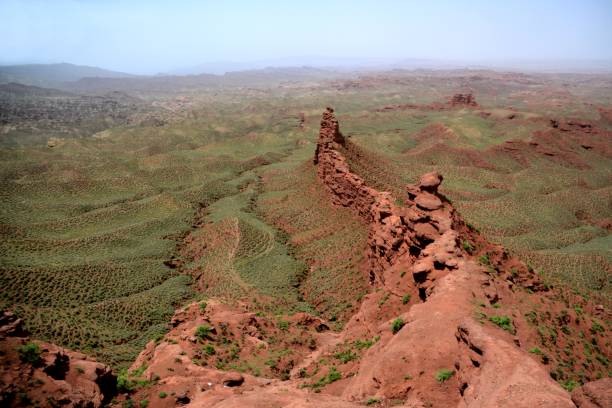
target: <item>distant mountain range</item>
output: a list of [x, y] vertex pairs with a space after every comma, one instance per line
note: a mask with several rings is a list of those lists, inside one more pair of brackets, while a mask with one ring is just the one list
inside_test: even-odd
[[60, 63], [58, 64], [37, 64], [0, 66], [0, 84], [5, 83], [19, 83], [27, 85], [31, 85], [47, 87], [53, 87], [64, 82], [70, 82], [77, 81], [84, 78], [131, 78], [136, 77], [136, 75], [108, 70], [96, 67], [75, 65], [67, 63]]
[[0, 84], [13, 84], [11, 92], [37, 93], [41, 90], [26, 90], [13, 88], [15, 83], [74, 92], [106, 92], [114, 90], [135, 91], [165, 91], [194, 88], [203, 86], [234, 85], [248, 86], [263, 83], [303, 80], [308, 79], [331, 79], [349, 75], [357, 75], [370, 71], [381, 71], [399, 69], [451, 70], [458, 69], [485, 69], [532, 72], [612, 73], [612, 61], [510, 61], [467, 62], [424, 59], [406, 59], [394, 61], [385, 59], [329, 58], [310, 58], [312, 64], [304, 64], [305, 58], [280, 59], [247, 63], [239, 62], [225, 62], [209, 63], [156, 75], [137, 75], [89, 66], [84, 66], [67, 63], [51, 64], [0, 65]]

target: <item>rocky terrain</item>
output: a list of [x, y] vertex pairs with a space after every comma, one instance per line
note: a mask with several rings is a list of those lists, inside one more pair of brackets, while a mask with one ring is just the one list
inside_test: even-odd
[[0, 84], [0, 134], [3, 144], [25, 144], [40, 143], [40, 133], [44, 130], [46, 139], [53, 137], [82, 137], [115, 126], [139, 123], [151, 117], [154, 110], [147, 102], [119, 91], [109, 92], [102, 95], [84, 95], [58, 90], [14, 83]]
[[[439, 192], [444, 177], [438, 172], [424, 173], [416, 184], [406, 185], [403, 197], [377, 190], [352, 170], [352, 162], [366, 154], [341, 133], [334, 111], [329, 107], [323, 114], [314, 159], [319, 184], [334, 206], [350, 209], [368, 229], [361, 272], [371, 287], [356, 311], [340, 331], [329, 330], [334, 323], [305, 312], [274, 318], [260, 313], [251, 299], [229, 304], [213, 298], [191, 304], [177, 311], [169, 324], [169, 331], [149, 344], [127, 371], [116, 373], [78, 353], [65, 350], [51, 344], [30, 341], [20, 329], [20, 321], [9, 313], [2, 316], [0, 399], [8, 406], [22, 406], [34, 401], [51, 406], [121, 406], [262, 407], [275, 406], [310, 407], [397, 406], [412, 407], [610, 407], [612, 385], [608, 377], [596, 381], [592, 374], [585, 374], [584, 385], [573, 390], [567, 372], [597, 365], [604, 371], [610, 351], [608, 330], [599, 323], [611, 319], [605, 307], [550, 287], [529, 267], [501, 246], [490, 242], [462, 218], [449, 199]], [[278, 359], [269, 362], [271, 378], [232, 370], [227, 363], [267, 356], [276, 349]], [[184, 249], [197, 254], [201, 241], [187, 234]], [[471, 95], [453, 96], [450, 104], [476, 106]], [[589, 126], [563, 122], [550, 125], [554, 128], [577, 127], [588, 133]], [[196, 223], [195, 230], [206, 228], [206, 224]]]

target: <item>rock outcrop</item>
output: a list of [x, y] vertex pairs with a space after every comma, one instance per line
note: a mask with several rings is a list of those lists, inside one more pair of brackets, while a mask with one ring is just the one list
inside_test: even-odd
[[449, 105], [454, 106], [479, 107], [472, 93], [459, 93], [454, 95], [449, 101]]
[[[516, 284], [535, 290], [542, 290], [541, 282], [523, 263], [512, 257], [500, 246], [491, 244], [464, 223], [451, 204], [438, 190], [443, 178], [436, 171], [423, 175], [418, 184], [406, 186], [406, 197], [402, 200], [394, 200], [390, 193], [377, 191], [366, 185], [362, 178], [352, 173], [342, 151], [351, 149], [350, 141], [343, 138], [332, 109], [328, 108], [323, 115], [320, 137], [315, 156], [319, 177], [330, 193], [334, 203], [353, 209], [370, 227], [366, 257], [370, 282], [378, 289], [365, 298], [359, 311], [347, 325], [343, 335], [346, 342], [376, 335], [381, 340], [365, 354], [355, 374], [337, 387], [337, 393], [347, 400], [358, 401], [371, 396], [384, 399], [401, 399], [415, 406], [502, 407], [574, 407], [569, 394], [551, 379], [544, 367], [530, 359], [513, 327], [502, 330], [483, 326], [475, 318], [474, 299], [488, 299], [491, 304], [499, 302], [499, 293]], [[477, 254], [471, 246], [459, 244], [466, 241], [476, 243], [481, 252]], [[381, 314], [380, 305], [388, 302], [396, 305]], [[458, 98], [458, 102], [472, 104], [473, 98]], [[400, 322], [394, 330], [390, 330], [392, 318]], [[486, 255], [486, 266], [477, 260], [481, 254]], [[449, 376], [447, 380], [438, 378], [441, 371]], [[396, 300], [387, 300], [391, 294]], [[504, 289], [498, 282], [503, 280]]]
[[599, 380], [587, 383], [582, 386], [575, 389], [572, 393], [572, 399], [578, 408], [601, 408], [612, 407], [612, 378], [604, 378]]
[[83, 354], [64, 349], [52, 344], [30, 340], [21, 326], [21, 320], [9, 312], [3, 312], [0, 316], [0, 406], [7, 407], [36, 406], [91, 407], [100, 407], [108, 403], [116, 395], [116, 378], [109, 367], [94, 361]]

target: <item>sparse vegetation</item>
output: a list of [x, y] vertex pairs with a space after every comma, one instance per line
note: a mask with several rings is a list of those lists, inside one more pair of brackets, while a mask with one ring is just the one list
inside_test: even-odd
[[405, 323], [402, 318], [397, 318], [392, 322], [391, 327], [392, 333], [395, 334], [399, 332], [403, 327], [405, 324]]
[[441, 369], [436, 372], [436, 373], [435, 377], [438, 382], [442, 383], [446, 381], [451, 378], [454, 374], [454, 371], [449, 369]]
[[39, 347], [36, 343], [30, 342], [20, 346], [17, 350], [21, 361], [36, 366], [40, 364], [41, 360], [41, 351]]
[[202, 326], [198, 326], [194, 334], [197, 337], [201, 340], [203, 340], [210, 339], [212, 330], [210, 326], [206, 325], [200, 325]]
[[349, 349], [345, 351], [341, 352], [335, 354], [334, 357], [342, 362], [342, 363], [346, 363], [350, 361], [355, 360], [359, 357]]
[[512, 320], [510, 317], [506, 316], [489, 316], [488, 318], [491, 322], [495, 324], [504, 330], [509, 332], [513, 334], [515, 333], [515, 329], [513, 325]]

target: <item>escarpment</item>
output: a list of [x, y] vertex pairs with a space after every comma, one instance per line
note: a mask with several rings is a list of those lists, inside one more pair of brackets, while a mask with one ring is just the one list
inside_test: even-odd
[[394, 198], [389, 192], [380, 192], [366, 185], [364, 179], [351, 171], [347, 160], [340, 150], [353, 148], [350, 141], [345, 138], [340, 131], [338, 122], [332, 108], [327, 108], [322, 116], [320, 133], [314, 159], [319, 177], [331, 194], [331, 199], [335, 204], [351, 208], [369, 224], [369, 234], [366, 255], [371, 282], [385, 283], [384, 271], [399, 262], [412, 264], [414, 280], [423, 285], [419, 288], [423, 293], [429, 286], [428, 282], [457, 267], [457, 257], [469, 254], [471, 244], [460, 246], [459, 242], [478, 242], [479, 252], [473, 255], [486, 256], [494, 270], [499, 273], [508, 270], [512, 270], [509, 280], [532, 290], [544, 290], [540, 280], [525, 264], [510, 256], [501, 246], [490, 244], [474, 230], [468, 227], [455, 210], [447, 198], [437, 190], [444, 178], [436, 172], [423, 175], [417, 185], [406, 185], [406, 196]]

